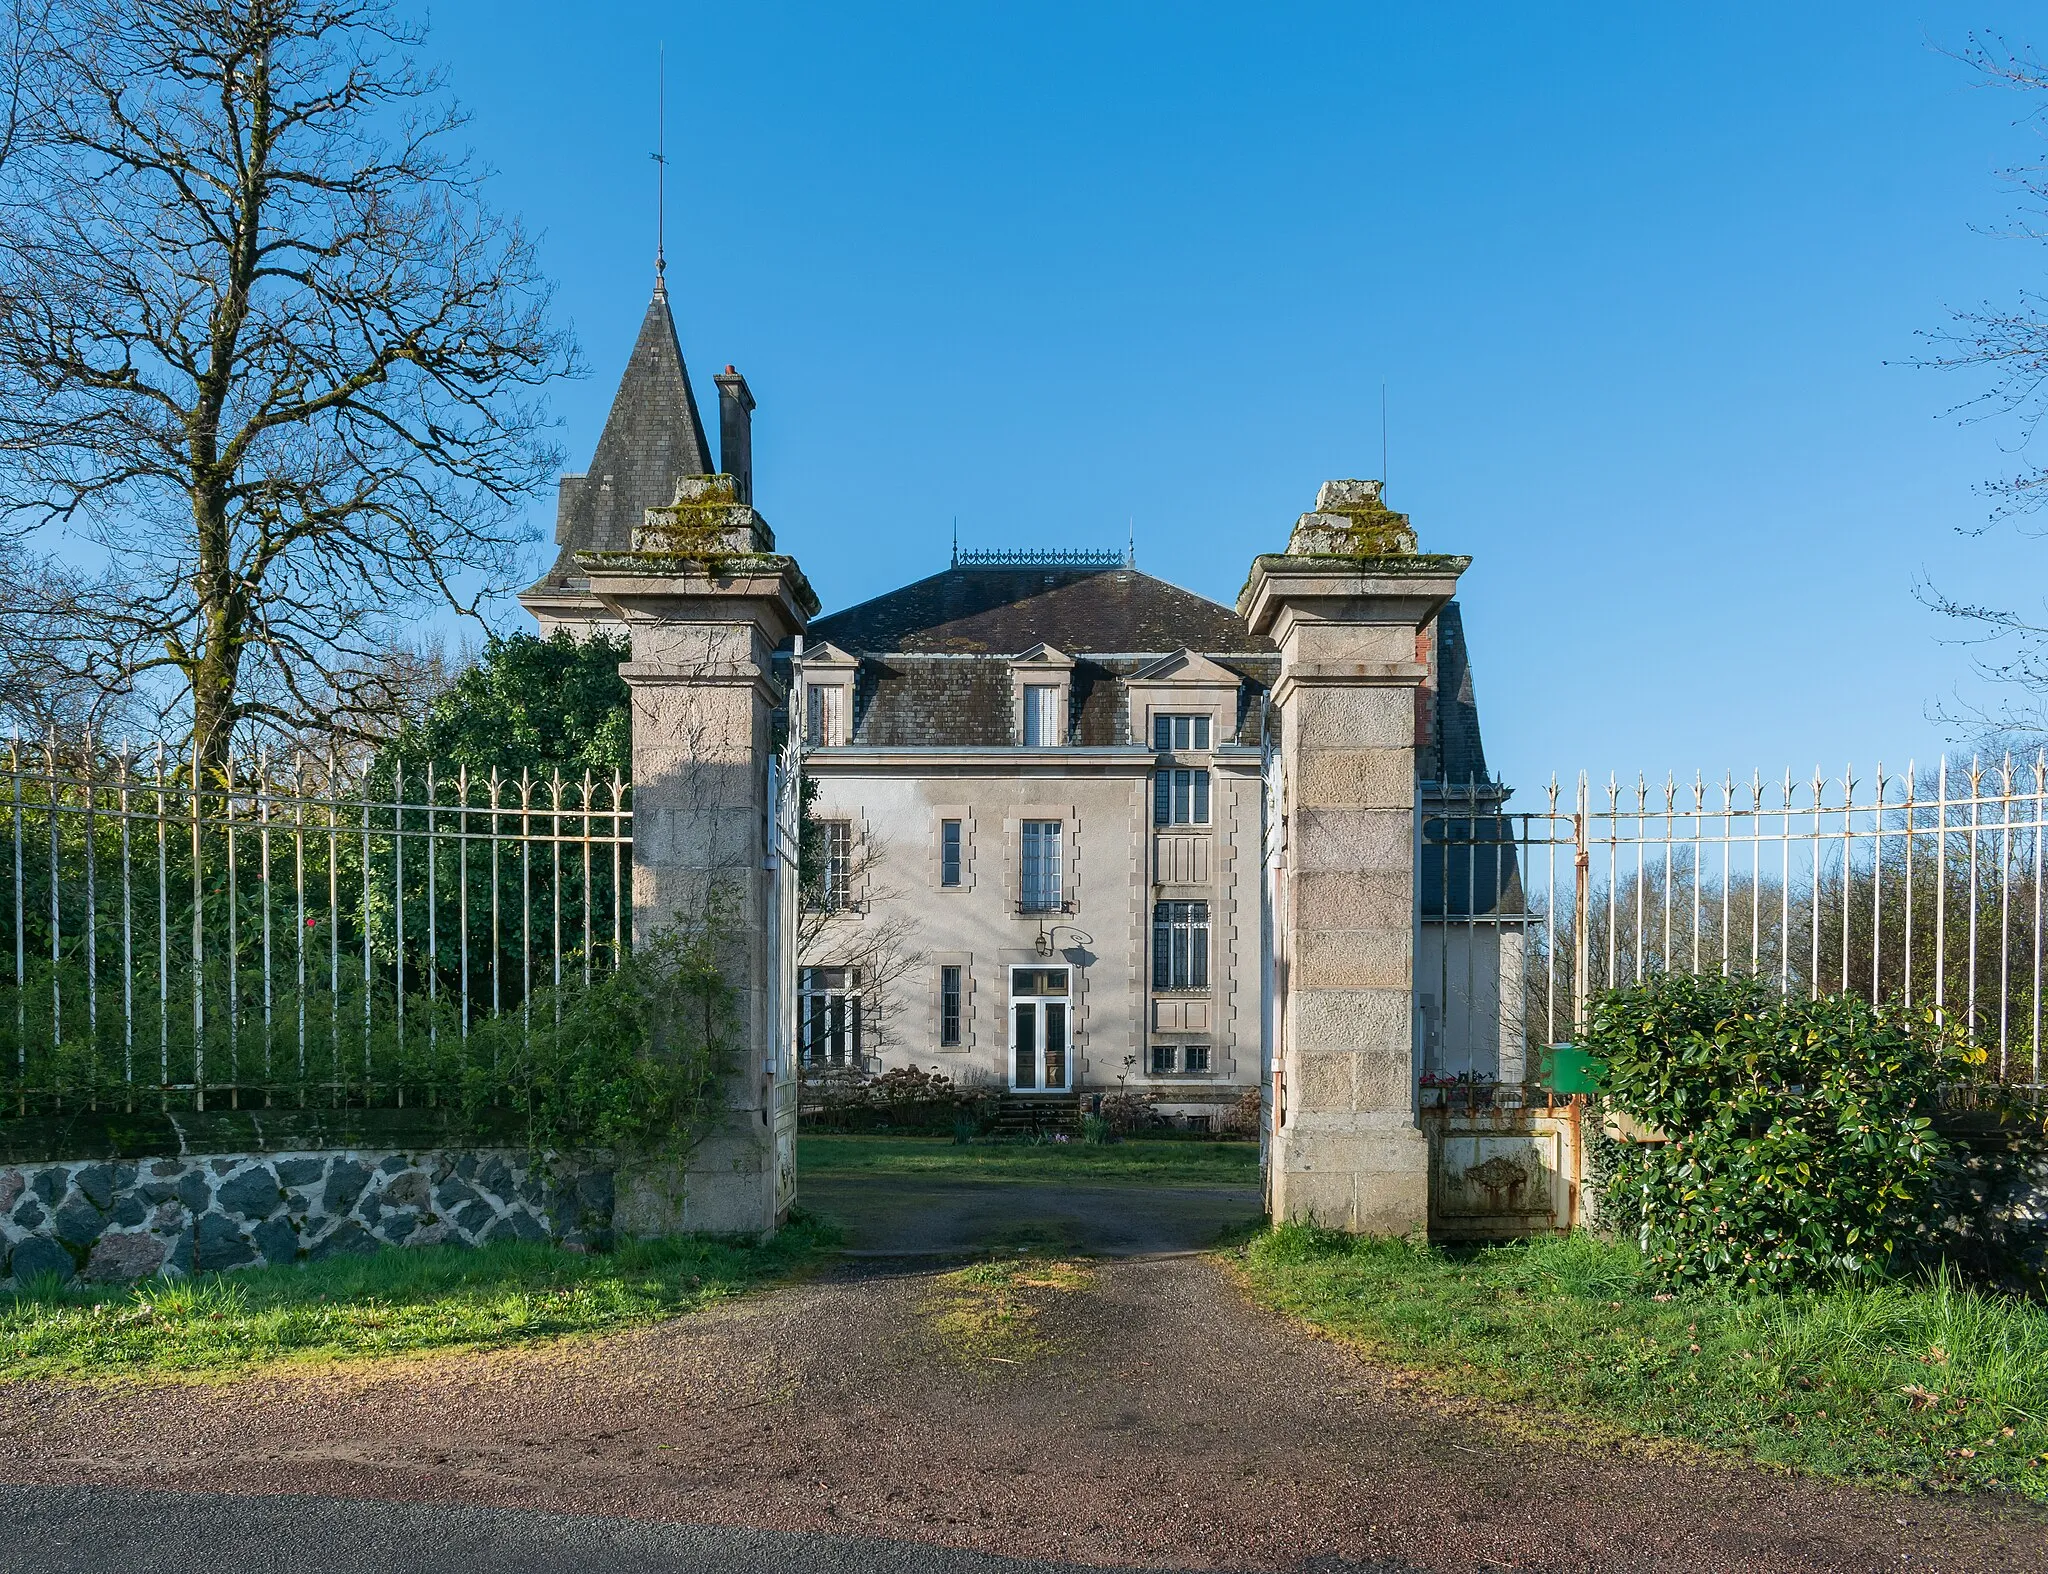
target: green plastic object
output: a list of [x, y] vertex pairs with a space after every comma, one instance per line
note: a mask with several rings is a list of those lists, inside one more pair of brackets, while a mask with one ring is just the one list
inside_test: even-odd
[[1560, 1095], [1593, 1094], [1599, 1091], [1604, 1065], [1583, 1048], [1569, 1043], [1559, 1043], [1549, 1051], [1547, 1083], [1553, 1092]]

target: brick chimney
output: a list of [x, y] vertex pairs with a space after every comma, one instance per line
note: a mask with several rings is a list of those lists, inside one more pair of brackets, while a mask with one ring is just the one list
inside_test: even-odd
[[721, 470], [735, 479], [739, 502], [752, 504], [751, 417], [755, 402], [745, 378], [729, 363], [723, 373], [715, 377], [720, 399], [721, 452]]

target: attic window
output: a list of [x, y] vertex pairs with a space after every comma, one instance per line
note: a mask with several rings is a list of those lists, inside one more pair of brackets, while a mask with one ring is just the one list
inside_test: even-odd
[[838, 685], [810, 686], [806, 692], [805, 742], [812, 746], [836, 746], [845, 742], [845, 708], [846, 688]]
[[1025, 747], [1054, 747], [1064, 742], [1065, 728], [1060, 706], [1063, 690], [1059, 685], [1025, 685], [1023, 693], [1023, 741]]
[[1211, 716], [1205, 714], [1156, 714], [1153, 719], [1154, 739], [1153, 745], [1156, 752], [1187, 751], [1207, 751], [1211, 745]]

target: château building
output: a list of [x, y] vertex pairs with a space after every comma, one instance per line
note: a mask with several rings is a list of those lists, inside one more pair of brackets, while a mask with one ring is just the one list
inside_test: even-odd
[[[1230, 608], [1141, 572], [1128, 552], [960, 552], [930, 577], [817, 619], [778, 657], [778, 671], [802, 676], [802, 727], [825, 847], [824, 904], [801, 968], [797, 1055], [810, 1068], [936, 1067], [962, 1081], [1033, 1094], [1145, 1089], [1181, 1121], [1208, 1122], [1261, 1079], [1262, 1003], [1269, 997], [1262, 901], [1271, 825], [1263, 771], [1275, 729], [1268, 701], [1281, 664], [1276, 647]], [[753, 507], [750, 388], [730, 365], [717, 378], [721, 466], [715, 466], [664, 290], [658, 283], [588, 471], [560, 479], [556, 563], [520, 597], [543, 631], [589, 632], [613, 621], [579, 565], [578, 553], [626, 552], [710, 509], [725, 529], [738, 517], [765, 551], [774, 537]], [[1474, 893], [1466, 870], [1433, 872], [1418, 848], [1424, 880], [1416, 998], [1425, 1064], [1503, 1072], [1498, 1044], [1471, 1045], [1457, 1017], [1496, 1019], [1491, 1007], [1429, 978], [1498, 978], [1511, 926], [1464, 923], [1502, 893]], [[1461, 624], [1453, 602], [1418, 636], [1417, 771], [1425, 805], [1453, 782], [1461, 815], [1496, 811], [1505, 792], [1488, 784]], [[1406, 518], [1383, 509], [1376, 482], [1327, 482], [1317, 509], [1357, 510], [1404, 534]]]

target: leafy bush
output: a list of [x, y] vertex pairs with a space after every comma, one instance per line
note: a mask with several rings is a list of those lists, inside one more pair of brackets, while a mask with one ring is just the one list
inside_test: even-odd
[[1667, 1283], [1725, 1280], [1760, 1285], [1883, 1273], [1932, 1226], [1949, 1145], [1931, 1129], [1940, 1084], [1961, 1075], [1981, 1054], [1927, 1012], [1840, 996], [1788, 1000], [1762, 978], [1669, 975], [1603, 995], [1592, 1005], [1583, 1044], [1604, 1065], [1603, 1090], [1610, 1105], [1669, 1139], [1620, 1145], [1607, 1166], [1606, 1207], [1634, 1217], [1651, 1270]]
[[508, 1104], [524, 1113], [528, 1144], [537, 1155], [598, 1147], [681, 1158], [719, 1118], [740, 1045], [733, 987], [718, 966], [718, 954], [730, 931], [730, 914], [717, 902], [705, 921], [658, 930], [614, 971], [587, 986], [537, 993], [528, 1019], [506, 1012], [471, 1033], [459, 1091], [463, 1105], [474, 1113]]
[[414, 778], [429, 761], [446, 771], [459, 764], [479, 773], [495, 768], [515, 779], [524, 770], [543, 780], [556, 770], [572, 780], [588, 771], [600, 781], [631, 774], [630, 694], [617, 666], [631, 654], [626, 640], [602, 635], [579, 640], [559, 631], [547, 638], [524, 634], [491, 638], [481, 654], [430, 707], [425, 716], [379, 753], [373, 781], [388, 785], [394, 764], [403, 763]]

